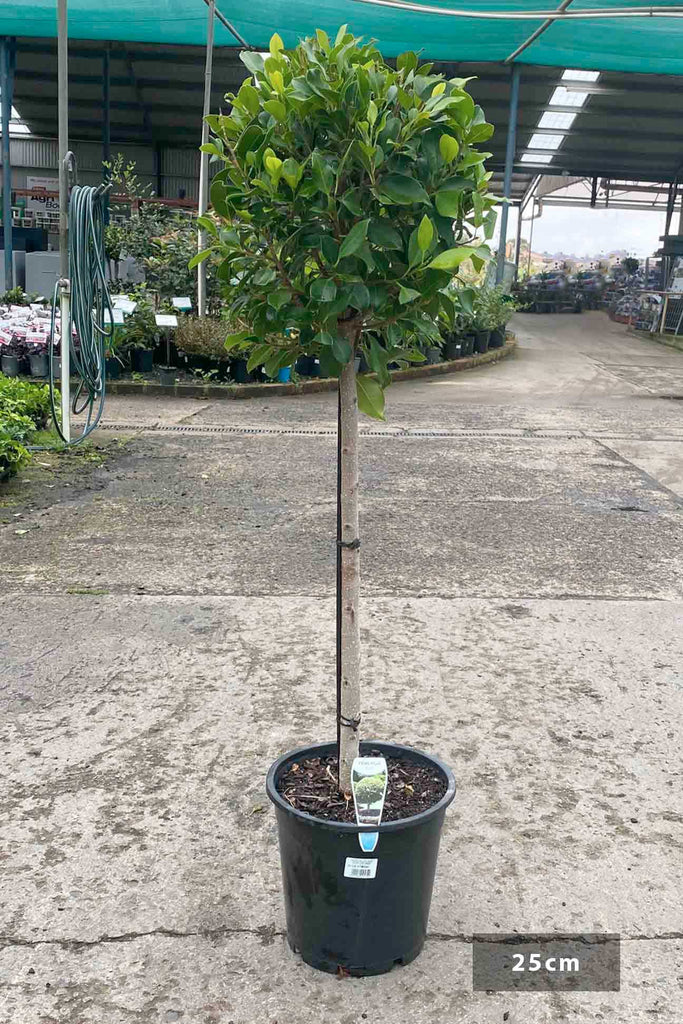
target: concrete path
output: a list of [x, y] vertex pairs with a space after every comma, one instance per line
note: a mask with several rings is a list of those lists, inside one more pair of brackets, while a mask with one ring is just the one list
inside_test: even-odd
[[[334, 728], [334, 395], [219, 403], [111, 399], [102, 436], [133, 437], [116, 455], [74, 484], [38, 492], [29, 472], [21, 522], [0, 527], [0, 633], [3, 781], [0, 905], [0, 1023], [5, 1024], [363, 1024], [680, 1023], [683, 1013], [681, 916], [683, 821], [681, 790], [683, 563], [683, 354], [632, 336], [601, 314], [517, 317], [519, 352], [513, 359], [478, 371], [391, 387], [388, 424], [366, 423], [362, 447], [364, 735], [399, 740], [438, 753], [455, 768], [459, 792], [446, 820], [426, 950], [415, 963], [381, 978], [341, 981], [310, 970], [286, 949], [274, 819], [262, 789], [266, 767], [283, 749], [332, 736]], [[479, 932], [597, 932], [622, 934], [622, 992], [578, 995], [471, 993], [471, 934]]]

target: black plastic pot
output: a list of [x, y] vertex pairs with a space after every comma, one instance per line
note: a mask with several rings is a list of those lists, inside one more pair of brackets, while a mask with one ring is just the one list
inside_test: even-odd
[[434, 346], [426, 348], [426, 361], [428, 365], [433, 365], [441, 362], [441, 351], [438, 347]]
[[159, 380], [161, 385], [166, 386], [174, 386], [176, 382], [177, 372], [175, 367], [169, 366], [162, 366], [158, 368], [159, 372]]
[[121, 365], [118, 359], [114, 357], [108, 357], [105, 359], [106, 373], [107, 380], [115, 380], [119, 378], [121, 373]]
[[469, 333], [463, 337], [462, 341], [463, 347], [463, 355], [466, 356], [472, 355], [474, 350], [475, 337], [473, 333]]
[[247, 369], [247, 360], [243, 359], [236, 359], [231, 362], [231, 374], [236, 382], [242, 384], [248, 383], [250, 378]]
[[9, 377], [17, 377], [19, 374], [19, 357], [12, 355], [5, 355], [3, 354], [0, 361], [2, 372]]
[[476, 331], [474, 337], [474, 351], [478, 354], [482, 354], [488, 351], [490, 331]]
[[492, 349], [502, 347], [505, 343], [505, 326], [494, 329], [491, 331], [489, 339], [488, 347]]
[[312, 356], [302, 356], [295, 362], [295, 369], [301, 376], [314, 377], [320, 377], [320, 366], [317, 360]]
[[[440, 801], [428, 810], [403, 820], [382, 823], [378, 828], [323, 820], [294, 809], [277, 791], [277, 778], [293, 763], [308, 757], [324, 757], [336, 754], [336, 744], [328, 743], [293, 751], [278, 759], [270, 768], [265, 789], [276, 808], [289, 945], [311, 966], [333, 974], [340, 968], [357, 977], [385, 973], [397, 964], [406, 964], [419, 955], [425, 940], [440, 838], [445, 811], [455, 795], [455, 781], [451, 770], [433, 757], [414, 749], [388, 743], [368, 741], [361, 743], [362, 754], [378, 751], [383, 755], [409, 759], [436, 769], [447, 781], [447, 791]], [[370, 859], [377, 859], [376, 878], [345, 877], [346, 859], [369, 857], [360, 850], [358, 832], [379, 831], [379, 842]]]
[[29, 354], [30, 372], [31, 376], [40, 378], [47, 377], [49, 372], [49, 365], [47, 353], [33, 353]]
[[132, 350], [131, 357], [131, 362], [133, 371], [143, 373], [151, 372], [153, 368], [153, 350], [149, 349], [137, 348]]
[[462, 345], [460, 340], [449, 340], [446, 344], [444, 350], [444, 355], [447, 360], [454, 360], [458, 358], [462, 355]]

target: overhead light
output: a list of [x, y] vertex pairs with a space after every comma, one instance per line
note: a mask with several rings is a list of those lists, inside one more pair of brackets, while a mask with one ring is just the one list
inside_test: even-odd
[[574, 69], [565, 69], [562, 75], [562, 79], [570, 79], [575, 81], [596, 82], [600, 76], [600, 71], [589, 71]]
[[545, 111], [540, 119], [538, 127], [558, 129], [569, 129], [573, 123], [577, 115], [573, 113]]
[[561, 86], [555, 88], [549, 102], [549, 106], [557, 105], [575, 107], [581, 107], [587, 99], [588, 94], [569, 90]]
[[522, 153], [520, 160], [521, 163], [540, 164], [549, 164], [553, 159], [554, 154], [550, 153], [535, 154], [527, 153]]
[[546, 135], [534, 133], [531, 138], [528, 145], [528, 149], [543, 149], [554, 150], [559, 148], [564, 140], [564, 135]]

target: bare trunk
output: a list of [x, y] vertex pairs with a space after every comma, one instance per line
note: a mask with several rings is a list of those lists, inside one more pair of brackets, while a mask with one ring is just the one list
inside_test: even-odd
[[[360, 555], [358, 500], [358, 414], [354, 352], [348, 364], [344, 366], [340, 379], [341, 482], [341, 560], [340, 629], [341, 681], [339, 735], [339, 789], [345, 793], [351, 793], [351, 771], [353, 760], [358, 754], [360, 717], [360, 640], [359, 617]], [[355, 335], [348, 339], [355, 342]]]

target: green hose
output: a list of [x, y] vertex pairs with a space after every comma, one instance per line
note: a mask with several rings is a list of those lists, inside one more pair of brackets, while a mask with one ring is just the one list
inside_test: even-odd
[[[113, 336], [113, 311], [105, 276], [104, 222], [106, 187], [74, 186], [71, 191], [68, 217], [70, 304], [70, 322], [61, 326], [61, 345], [69, 344], [71, 374], [77, 376], [78, 382], [71, 404], [74, 416], [87, 412], [84, 429], [76, 439], [66, 442], [56, 410], [53, 365], [55, 342], [56, 312], [59, 300], [59, 282], [54, 287], [49, 352], [50, 397], [53, 422], [61, 440], [72, 446], [81, 442], [97, 427], [103, 412], [106, 387], [105, 356], [105, 341]], [[72, 324], [76, 329], [79, 346], [74, 343]], [[109, 322], [104, 318], [108, 310]]]

